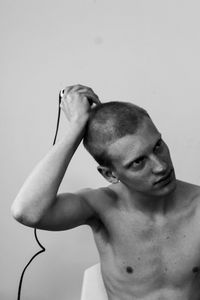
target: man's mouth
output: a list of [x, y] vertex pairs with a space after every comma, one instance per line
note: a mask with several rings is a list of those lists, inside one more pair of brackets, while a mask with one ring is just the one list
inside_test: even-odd
[[170, 171], [170, 173], [169, 171], [166, 175], [162, 177], [154, 183], [154, 185], [161, 184], [167, 184], [171, 181], [173, 170], [172, 168]]

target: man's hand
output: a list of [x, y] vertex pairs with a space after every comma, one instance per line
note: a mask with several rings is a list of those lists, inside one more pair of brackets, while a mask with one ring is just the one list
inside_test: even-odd
[[76, 122], [82, 120], [86, 120], [88, 117], [92, 106], [100, 104], [100, 101], [98, 97], [93, 91], [92, 89], [86, 86], [80, 85], [72, 85], [74, 86], [69, 86], [64, 89], [63, 94], [63, 95], [60, 106], [65, 115], [69, 122]]

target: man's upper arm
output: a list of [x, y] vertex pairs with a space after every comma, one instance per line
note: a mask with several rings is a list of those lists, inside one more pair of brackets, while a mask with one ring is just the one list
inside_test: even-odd
[[92, 197], [92, 190], [88, 189], [87, 190], [83, 190], [78, 193], [64, 193], [58, 194], [55, 201], [51, 207], [49, 208], [47, 212], [38, 223], [36, 226], [39, 229], [50, 230], [54, 231], [65, 230], [73, 228], [82, 225], [87, 224], [87, 220], [95, 215], [94, 209], [90, 205], [88, 199], [90, 197]]

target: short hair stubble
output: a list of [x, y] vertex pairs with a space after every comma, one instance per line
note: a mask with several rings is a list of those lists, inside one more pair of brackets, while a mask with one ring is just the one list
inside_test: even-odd
[[99, 165], [103, 166], [112, 167], [112, 161], [110, 156], [108, 155], [107, 150], [109, 145], [116, 141], [116, 140], [129, 134], [134, 134], [142, 124], [145, 118], [150, 118], [147, 112], [142, 108], [134, 104], [127, 102], [112, 101], [96, 105], [91, 111], [86, 126], [83, 142], [85, 148], [93, 157], [97, 161]]

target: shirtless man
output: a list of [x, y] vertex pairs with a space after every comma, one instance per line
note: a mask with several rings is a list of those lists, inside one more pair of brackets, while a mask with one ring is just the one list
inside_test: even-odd
[[[200, 300], [200, 187], [176, 179], [168, 147], [146, 111], [130, 103], [122, 102], [111, 102], [100, 104], [98, 97], [90, 88], [79, 85], [66, 87], [62, 100], [61, 107], [65, 114], [68, 122], [65, 136], [53, 147], [31, 173], [19, 192], [12, 206], [12, 212], [15, 219], [28, 226], [46, 230], [66, 230], [85, 224], [91, 226], [100, 257], [101, 269], [103, 279], [109, 300]], [[61, 182], [72, 157], [82, 139], [86, 148], [99, 163], [98, 170], [110, 183], [107, 187], [95, 189], [85, 189], [75, 193], [57, 193]]]

